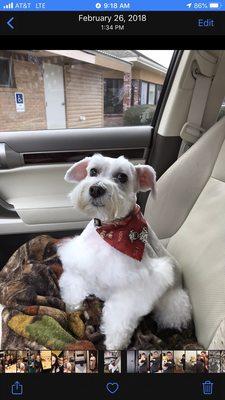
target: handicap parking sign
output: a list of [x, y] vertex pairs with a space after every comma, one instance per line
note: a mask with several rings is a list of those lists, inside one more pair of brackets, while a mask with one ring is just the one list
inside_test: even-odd
[[16, 92], [15, 95], [16, 111], [19, 112], [24, 112], [25, 110], [24, 94], [20, 92]]
[[206, 381], [202, 383], [202, 388], [204, 396], [205, 395], [212, 395], [213, 393], [213, 382], [209, 381]]

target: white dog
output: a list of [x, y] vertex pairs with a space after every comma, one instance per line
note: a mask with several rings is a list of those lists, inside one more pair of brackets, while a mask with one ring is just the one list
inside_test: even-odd
[[59, 281], [62, 297], [70, 311], [76, 309], [87, 296], [92, 294], [103, 300], [104, 304], [101, 327], [101, 332], [105, 334], [105, 345], [107, 349], [122, 349], [127, 347], [133, 333], [141, 318], [150, 312], [155, 310], [155, 317], [160, 327], [172, 327], [180, 329], [186, 326], [190, 319], [191, 308], [188, 296], [184, 290], [177, 284], [177, 269], [171, 257], [153, 258], [149, 256], [148, 226], [136, 203], [136, 193], [140, 191], [155, 190], [155, 172], [152, 167], [139, 165], [135, 167], [122, 156], [115, 159], [96, 154], [73, 165], [67, 172], [65, 176], [65, 181], [78, 183], [70, 195], [72, 204], [90, 217], [94, 217], [84, 230], [81, 235], [67, 241], [59, 247], [58, 252], [62, 262], [64, 271]]

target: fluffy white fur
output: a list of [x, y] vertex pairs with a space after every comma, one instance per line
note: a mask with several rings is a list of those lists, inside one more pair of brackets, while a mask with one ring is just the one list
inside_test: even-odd
[[[156, 318], [162, 327], [168, 326], [180, 329], [185, 326], [190, 319], [190, 303], [187, 295], [182, 288], [175, 287], [175, 276], [174, 265], [170, 259], [164, 258], [151, 259], [145, 249], [142, 261], [140, 262], [118, 251], [105, 242], [96, 231], [93, 219], [84, 230], [81, 235], [67, 241], [59, 247], [58, 252], [62, 262], [64, 271], [59, 281], [62, 297], [70, 311], [77, 308], [87, 295], [94, 294], [105, 302], [102, 319], [101, 330], [105, 335], [105, 347], [110, 350], [126, 348], [135, 329], [140, 319], [152, 310], [156, 310]], [[90, 216], [99, 218], [103, 221], [110, 221], [127, 216], [133, 208], [136, 202], [136, 193], [140, 190], [145, 191], [150, 189], [154, 190], [155, 182], [155, 171], [149, 166], [139, 166], [135, 167], [123, 157], [116, 159], [95, 155], [91, 158], [87, 158], [71, 167], [64, 178], [69, 182], [79, 182], [70, 195], [73, 205]], [[104, 186], [105, 194], [98, 198], [94, 199], [90, 196], [89, 189], [93, 185]], [[127, 183], [120, 183], [117, 178], [118, 173], [125, 173], [128, 179]], [[90, 171], [93, 167], [99, 173], [95, 176], [90, 176]]]
[[176, 328], [181, 329], [182, 327], [186, 327], [190, 319], [190, 315], [191, 311], [190, 303], [188, 295], [182, 288], [178, 287], [169, 290], [165, 293], [157, 304], [154, 310], [154, 315], [160, 328]]

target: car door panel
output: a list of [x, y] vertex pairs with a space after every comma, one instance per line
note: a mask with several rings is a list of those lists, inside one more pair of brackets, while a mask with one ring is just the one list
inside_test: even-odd
[[75, 162], [86, 156], [90, 156], [96, 152], [109, 156], [115, 156], [124, 155], [134, 163], [144, 163], [147, 157], [151, 136], [151, 127], [111, 128], [101, 129], [55, 130], [28, 132], [8, 132], [0, 133], [1, 150], [0, 157], [1, 162], [0, 177], [0, 218], [1, 234], [65, 230], [83, 228], [88, 222], [86, 216], [82, 214], [71, 205], [68, 195], [74, 186], [64, 181], [65, 171]]
[[23, 154], [35, 152], [62, 152], [74, 150], [75, 151], [102, 150], [146, 148], [150, 143], [151, 131], [150, 126], [129, 126], [125, 127], [98, 128], [78, 129], [52, 130], [29, 131], [0, 132], [0, 143], [6, 143], [10, 148], [16, 152]]

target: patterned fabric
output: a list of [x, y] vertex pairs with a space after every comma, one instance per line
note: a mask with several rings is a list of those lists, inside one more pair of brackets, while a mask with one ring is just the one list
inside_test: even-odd
[[0, 273], [0, 304], [5, 306], [3, 313], [3, 326], [2, 349], [22, 349], [26, 348], [38, 350], [45, 349], [72, 349], [88, 348], [93, 349], [94, 347], [91, 342], [84, 341], [78, 342], [73, 334], [74, 316], [66, 314], [65, 305], [60, 296], [58, 280], [62, 272], [62, 267], [56, 253], [56, 246], [58, 241], [48, 236], [42, 235], [21, 246], [13, 255]]
[[[0, 273], [0, 304], [4, 305], [3, 320], [2, 349], [58, 350], [104, 349], [103, 343], [104, 337], [100, 332], [100, 327], [103, 302], [93, 296], [88, 297], [79, 311], [67, 313], [65, 309], [65, 305], [60, 296], [58, 280], [62, 272], [62, 266], [57, 255], [57, 245], [60, 241], [46, 235], [41, 235], [24, 244], [14, 253]], [[156, 324], [150, 314], [143, 319], [134, 333], [130, 346], [133, 349], [199, 349], [203, 348], [196, 343], [193, 326], [182, 332], [167, 330], [158, 332]], [[152, 231], [150, 229], [151, 255], [157, 254], [161, 256], [165, 251]]]
[[109, 224], [104, 224], [96, 228], [96, 230], [99, 234], [106, 242], [119, 251], [141, 262], [143, 255], [148, 236], [148, 225], [141, 212], [140, 208], [137, 204], [132, 213], [127, 217], [122, 220], [119, 220]]

